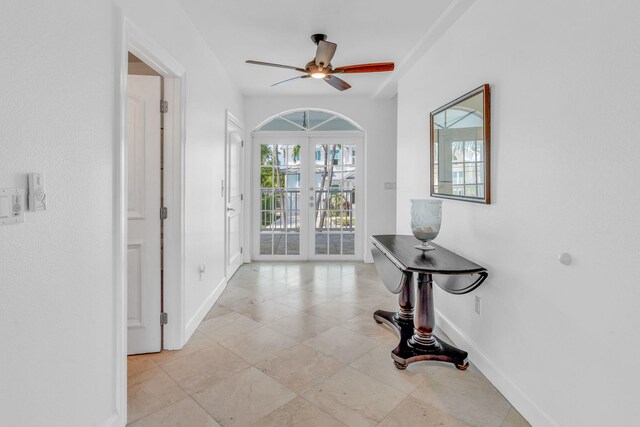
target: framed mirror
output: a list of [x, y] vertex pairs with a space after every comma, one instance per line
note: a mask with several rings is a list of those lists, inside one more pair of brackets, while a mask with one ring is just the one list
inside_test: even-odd
[[433, 111], [430, 115], [431, 188], [431, 197], [454, 199], [489, 204], [490, 200], [490, 92], [488, 83]]

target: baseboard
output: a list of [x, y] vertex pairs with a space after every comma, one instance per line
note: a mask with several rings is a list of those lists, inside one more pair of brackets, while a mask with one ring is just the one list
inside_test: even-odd
[[532, 426], [558, 426], [559, 424], [551, 419], [537, 404], [489, 359], [482, 351], [479, 346], [448, 318], [438, 310], [436, 308], [437, 325], [456, 345], [462, 348], [469, 353], [469, 360], [476, 366], [522, 415]]
[[119, 413], [115, 412], [103, 423], [103, 427], [121, 427], [126, 423], [122, 423], [120, 419]]
[[189, 320], [185, 328], [185, 343], [189, 340], [206, 315], [226, 288], [227, 284], [227, 280], [224, 276], [223, 278], [206, 299], [205, 299], [196, 312]]

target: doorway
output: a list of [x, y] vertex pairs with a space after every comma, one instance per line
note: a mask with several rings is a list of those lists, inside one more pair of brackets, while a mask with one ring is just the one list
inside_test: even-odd
[[127, 355], [158, 352], [162, 349], [162, 218], [162, 170], [163, 122], [161, 109], [163, 78], [133, 54], [129, 53], [128, 57], [129, 71], [127, 83], [127, 141], [128, 165], [127, 260], [127, 330]]
[[253, 258], [257, 260], [362, 260], [363, 213], [364, 133], [353, 122], [334, 113], [317, 110], [301, 110], [281, 114], [267, 121], [254, 132], [252, 140], [253, 150]]
[[[115, 125], [117, 136], [114, 146], [114, 224], [113, 228], [114, 254], [115, 347], [114, 351], [115, 369], [114, 382], [115, 416], [123, 426], [127, 418], [127, 361], [129, 314], [128, 275], [129, 241], [128, 237], [129, 193], [128, 97], [127, 90], [129, 75], [128, 54], [132, 54], [162, 77], [163, 100], [167, 102], [163, 107], [163, 145], [162, 149], [163, 173], [162, 181], [163, 207], [168, 209], [162, 224], [162, 263], [164, 323], [162, 330], [162, 349], [170, 350], [182, 348], [185, 343], [184, 292], [184, 258], [185, 251], [184, 238], [185, 138], [185, 111], [184, 106], [186, 98], [185, 68], [165, 50], [147, 37], [125, 16], [121, 15], [119, 59], [119, 88], [117, 102], [117, 121]], [[148, 319], [160, 323], [161, 317]], [[161, 215], [159, 211], [149, 214]]]

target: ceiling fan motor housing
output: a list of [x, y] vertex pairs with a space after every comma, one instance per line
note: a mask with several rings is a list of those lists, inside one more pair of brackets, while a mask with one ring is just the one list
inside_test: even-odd
[[317, 45], [320, 41], [324, 41], [327, 39], [327, 35], [323, 34], [313, 34], [311, 37], [312, 42]]

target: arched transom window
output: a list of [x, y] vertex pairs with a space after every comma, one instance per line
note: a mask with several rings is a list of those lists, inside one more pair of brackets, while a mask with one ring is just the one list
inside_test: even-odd
[[326, 111], [306, 109], [283, 113], [275, 116], [255, 130], [260, 131], [348, 131], [357, 131], [361, 130], [360, 128], [348, 120], [335, 114]]

